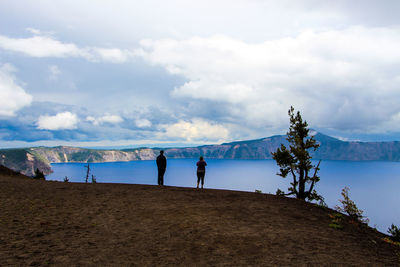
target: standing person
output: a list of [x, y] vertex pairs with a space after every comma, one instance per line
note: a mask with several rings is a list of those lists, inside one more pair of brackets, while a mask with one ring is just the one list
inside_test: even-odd
[[197, 165], [197, 188], [199, 188], [199, 185], [201, 179], [201, 188], [203, 189], [205, 173], [205, 166], [207, 166], [207, 164], [204, 160], [203, 156], [200, 156], [200, 158], [196, 165]]
[[164, 176], [166, 169], [167, 164], [166, 157], [163, 155], [165, 151], [161, 150], [159, 155], [156, 160], [158, 171], [158, 185], [164, 185]]

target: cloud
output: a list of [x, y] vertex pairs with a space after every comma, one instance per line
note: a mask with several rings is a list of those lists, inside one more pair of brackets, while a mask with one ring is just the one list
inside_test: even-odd
[[171, 138], [175, 140], [176, 138], [185, 140], [190, 142], [203, 140], [214, 141], [226, 140], [229, 136], [229, 132], [226, 128], [221, 125], [216, 124], [212, 124], [208, 122], [201, 119], [194, 119], [190, 121], [186, 121], [182, 120], [176, 123], [168, 125], [163, 125], [162, 127], [164, 131], [161, 135], [163, 137]]
[[11, 38], [1, 35], [0, 36], [0, 48], [4, 49], [9, 51], [22, 53], [29, 56], [41, 58], [42, 57], [70, 57], [68, 56], [77, 57], [87, 57], [86, 53], [78, 48], [75, 44], [69, 43], [63, 43], [50, 37], [46, 36], [35, 36], [28, 38]]
[[17, 111], [23, 107], [30, 105], [32, 101], [32, 96], [26, 92], [22, 87], [18, 85], [15, 76], [12, 74], [15, 72], [15, 68], [9, 64], [0, 65], [0, 116], [14, 116], [16, 111]]
[[51, 36], [55, 34], [54, 32], [50, 31], [45, 31], [45, 32], [35, 28], [27, 27], [29, 28], [25, 28], [26, 31], [34, 35], [44, 35]]
[[25, 29], [27, 31], [35, 35], [40, 35], [42, 32], [40, 30], [33, 28], [29, 27]]
[[40, 116], [37, 122], [37, 127], [38, 129], [49, 130], [70, 130], [77, 129], [78, 118], [77, 115], [70, 112], [61, 112], [63, 113], [58, 113], [54, 116], [44, 115], [45, 116]]
[[115, 63], [123, 63], [127, 61], [131, 53], [127, 50], [123, 50], [116, 48], [109, 48], [111, 49], [105, 48], [92, 48], [88, 50], [91, 51], [95, 57], [97, 57], [105, 61]]
[[90, 122], [94, 125], [100, 125], [106, 123], [113, 124], [117, 124], [122, 122], [123, 120], [120, 116], [116, 115], [103, 115], [105, 116], [95, 118], [97, 117], [89, 116], [85, 119]]
[[49, 80], [54, 81], [58, 79], [58, 77], [61, 73], [61, 71], [57, 65], [52, 65], [48, 68], [50, 73], [49, 78]]
[[81, 48], [73, 43], [64, 43], [56, 39], [52, 36], [41, 35], [40, 30], [28, 28], [30, 32], [36, 34], [32, 37], [26, 38], [11, 38], [0, 34], [0, 48], [5, 50], [24, 54], [28, 56], [38, 58], [53, 57], [58, 58], [75, 57], [82, 58], [94, 62], [101, 61], [115, 63], [125, 63], [131, 55], [131, 51], [114, 48], [85, 47]]
[[[135, 55], [144, 58], [149, 64], [163, 66], [170, 74], [184, 77], [188, 82], [174, 88], [171, 96], [189, 101], [210, 101], [209, 106], [225, 103], [231, 114], [231, 121], [251, 127], [269, 126], [274, 127], [283, 127], [287, 125], [287, 110], [292, 105], [297, 109], [301, 110], [306, 119], [315, 126], [352, 131], [371, 131], [377, 128], [384, 132], [385, 122], [400, 111], [400, 49], [400, 28], [377, 28], [351, 27], [346, 29], [318, 32], [307, 30], [293, 38], [285, 38], [256, 43], [250, 43], [221, 35], [204, 38], [197, 37], [181, 40], [168, 39], [154, 40], [142, 40], [140, 49], [135, 50]], [[400, 125], [395, 127], [400, 131]]]
[[135, 122], [136, 126], [140, 128], [142, 128], [151, 127], [152, 125], [152, 124], [149, 120], [145, 119], [136, 119]]

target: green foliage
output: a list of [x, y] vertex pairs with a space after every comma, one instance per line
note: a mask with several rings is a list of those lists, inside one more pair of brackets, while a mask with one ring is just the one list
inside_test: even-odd
[[64, 182], [69, 182], [69, 180], [67, 176], [64, 177]]
[[35, 174], [33, 178], [36, 179], [40, 179], [45, 180], [45, 177], [42, 171], [41, 172], [38, 168], [35, 170]]
[[333, 214], [329, 214], [330, 219], [331, 217], [331, 222], [328, 226], [337, 230], [339, 230], [343, 229], [343, 225], [341, 223], [343, 216], [339, 213], [335, 213]]
[[64, 153], [60, 152], [57, 153], [60, 161], [63, 162], [65, 161]]
[[388, 233], [391, 234], [391, 240], [395, 242], [400, 242], [400, 228], [399, 228], [393, 224], [392, 224], [390, 228], [388, 228]]
[[278, 188], [276, 192], [276, 195], [279, 196], [284, 196], [285, 195], [284, 191], [283, 191]]
[[101, 154], [99, 151], [89, 150], [85, 150], [83, 151], [76, 152], [72, 154], [71, 155], [70, 159], [71, 161], [80, 162], [91, 162], [100, 161], [103, 159]]
[[320, 199], [318, 203], [316, 204], [319, 206], [326, 209], [329, 208], [325, 201], [325, 199], [321, 196], [320, 195]]
[[[309, 137], [309, 131], [307, 122], [303, 120], [299, 111], [296, 115], [292, 106], [288, 112], [290, 119], [290, 125], [289, 130], [287, 133], [287, 139], [290, 144], [288, 149], [283, 143], [279, 149], [275, 152], [271, 153], [273, 158], [277, 163], [280, 168], [280, 173], [277, 174], [285, 178], [290, 174], [293, 179], [287, 193], [283, 192], [279, 188], [276, 195], [295, 195], [297, 199], [323, 201], [323, 198], [314, 189], [315, 184], [321, 179], [317, 174], [320, 162], [314, 167], [311, 162], [311, 157], [308, 150], [316, 150], [319, 146], [313, 136]], [[311, 171], [314, 170], [314, 174], [310, 176]]]
[[92, 175], [92, 183], [96, 183], [97, 181], [94, 175]]
[[41, 154], [34, 150], [30, 149], [29, 153], [35, 157], [33, 158], [37, 158], [36, 159], [47, 164], [50, 164], [49, 160]]
[[9, 162], [14, 162], [15, 164], [19, 164], [26, 161], [26, 155], [28, 151], [27, 150], [27, 149], [22, 148], [24, 149], [1, 149], [0, 152]]
[[255, 193], [262, 193], [262, 191], [261, 190], [257, 190], [256, 188]]
[[338, 212], [346, 213], [353, 219], [360, 222], [367, 223], [369, 222], [369, 219], [362, 215], [363, 211], [358, 208], [355, 203], [355, 202], [350, 199], [348, 195], [349, 189], [348, 187], [344, 187], [342, 190], [341, 195], [343, 196], [343, 200], [338, 200], [341, 204], [341, 206], [335, 206], [335, 210], [340, 211]]
[[335, 223], [331, 223], [330, 222], [329, 227], [334, 228], [334, 229], [339, 230], [343, 229], [343, 226], [339, 224]]

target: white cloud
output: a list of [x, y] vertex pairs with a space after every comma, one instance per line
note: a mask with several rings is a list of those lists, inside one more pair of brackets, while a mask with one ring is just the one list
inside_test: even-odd
[[50, 36], [54, 34], [54, 32], [50, 31], [45, 31], [45, 32], [35, 28], [27, 27], [29, 28], [25, 28], [26, 31], [34, 35], [45, 35]]
[[58, 79], [58, 77], [61, 73], [61, 71], [57, 65], [52, 65], [48, 68], [50, 73], [49, 77], [49, 81], [50, 80], [54, 81]]
[[58, 40], [54, 39], [54, 37], [50, 36], [41, 35], [40, 30], [28, 28], [30, 32], [36, 34], [32, 37], [26, 38], [11, 38], [0, 34], [0, 48], [10, 51], [24, 54], [28, 56], [39, 58], [48, 57], [64, 58], [69, 57], [80, 57], [93, 62], [102, 61], [114, 63], [125, 63], [131, 55], [131, 52], [127, 50], [123, 50], [116, 48], [82, 47], [84, 48], [79, 47], [73, 43], [64, 43]]
[[45, 116], [40, 116], [37, 122], [37, 129], [54, 130], [75, 129], [77, 128], [78, 119], [76, 114], [74, 114], [70, 112], [61, 112], [63, 113], [58, 113], [54, 116], [44, 115]]
[[20, 85], [18, 85], [15, 77], [12, 72], [15, 72], [15, 68], [9, 64], [0, 65], [0, 116], [14, 116], [16, 111], [17, 111], [23, 107], [30, 105], [32, 101], [32, 96], [26, 92]]
[[208, 122], [201, 119], [194, 119], [191, 121], [184, 121], [182, 120], [174, 124], [161, 126], [165, 132], [160, 136], [174, 139], [176, 138], [181, 139], [190, 142], [194, 141], [207, 140], [222, 141], [227, 139], [229, 135], [229, 132], [224, 126], [216, 124], [212, 124]]
[[142, 128], [151, 127], [152, 125], [152, 124], [149, 120], [145, 119], [136, 119], [135, 122], [136, 126], [140, 128]]
[[[385, 132], [385, 122], [400, 111], [400, 37], [400, 28], [374, 28], [352, 27], [347, 29], [321, 32], [305, 31], [294, 38], [285, 38], [257, 43], [249, 43], [225, 36], [214, 36], [207, 38], [196, 37], [184, 40], [163, 39], [159, 40], [145, 40], [141, 42], [141, 48], [135, 51], [136, 56], [142, 57], [150, 63], [164, 67], [171, 74], [183, 76], [188, 82], [173, 89], [172, 96], [196, 100], [206, 100], [231, 105], [233, 121], [253, 127], [270, 126], [278, 127], [287, 125], [287, 110], [292, 105], [301, 111], [307, 120], [315, 126], [348, 130], [371, 131], [376, 127]], [[400, 131], [400, 125], [395, 127]]]
[[115, 63], [123, 63], [127, 61], [130, 55], [130, 52], [126, 50], [122, 50], [117, 48], [94, 48], [90, 49], [97, 57], [105, 61]]
[[40, 35], [41, 33], [41, 31], [37, 29], [29, 27], [25, 29], [27, 31], [35, 35]]
[[88, 56], [82, 51], [74, 44], [70, 43], [63, 43], [50, 37], [44, 36], [35, 36], [28, 38], [11, 38], [1, 35], [0, 36], [0, 48], [10, 51], [22, 53], [29, 56], [34, 57], [67, 57], [71, 56], [75, 57], [82, 56]]
[[117, 124], [122, 122], [123, 120], [120, 116], [116, 115], [108, 115], [108, 114], [101, 117], [97, 117], [89, 116], [85, 119], [90, 122], [94, 125], [100, 125], [106, 123], [113, 124]]

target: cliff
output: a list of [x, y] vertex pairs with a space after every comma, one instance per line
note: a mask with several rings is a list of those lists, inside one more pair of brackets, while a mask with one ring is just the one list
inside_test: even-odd
[[6, 149], [0, 150], [0, 164], [5, 166], [15, 171], [21, 172], [23, 175], [33, 176], [37, 167], [47, 175], [52, 172], [50, 164], [52, 163], [73, 162], [110, 162], [123, 161], [144, 160], [155, 159], [155, 150], [147, 148], [137, 149], [131, 151], [111, 150], [100, 150], [71, 147], [60, 146], [58, 147], [38, 147], [19, 149]]
[[36, 168], [40, 169], [46, 175], [52, 172], [51, 168], [50, 163], [46, 157], [43, 157], [37, 154], [31, 149], [27, 149], [6, 149], [0, 150], [0, 164], [9, 168], [17, 172], [20, 172], [25, 175], [33, 176]]
[[[41, 170], [48, 175], [51, 171], [50, 163], [73, 162], [109, 162], [143, 160], [154, 160], [159, 152], [160, 148], [144, 148], [117, 150], [103, 150], [79, 148], [75, 147], [57, 146], [59, 147], [37, 147], [22, 149], [6, 149], [0, 150], [0, 164], [27, 175], [33, 175], [36, 168]], [[196, 158], [202, 155], [207, 158], [228, 159], [272, 159], [271, 152], [274, 152], [282, 143], [287, 145], [286, 135], [276, 135], [271, 137], [253, 140], [232, 142], [218, 145], [210, 145], [194, 147], [178, 148], [164, 148], [167, 158]], [[332, 160], [369, 160], [400, 161], [400, 142], [396, 141], [392, 142], [347, 142], [319, 133], [312, 131], [316, 139], [320, 143], [320, 147], [317, 151], [311, 152], [313, 159]]]

